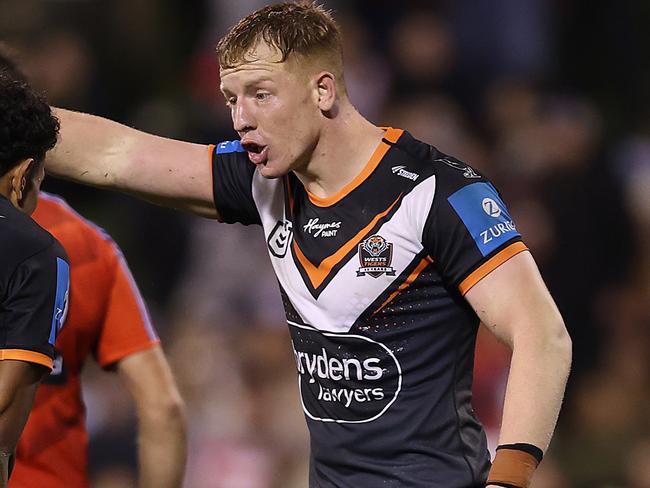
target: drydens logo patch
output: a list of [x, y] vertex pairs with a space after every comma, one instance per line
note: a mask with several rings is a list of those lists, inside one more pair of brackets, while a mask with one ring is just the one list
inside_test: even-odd
[[398, 360], [388, 347], [367, 337], [359, 335], [322, 332], [307, 326], [289, 322], [292, 339], [294, 355], [299, 378], [299, 385], [303, 410], [308, 417], [316, 421], [343, 423], [365, 423], [373, 421], [382, 416], [396, 400], [401, 389], [402, 373]]

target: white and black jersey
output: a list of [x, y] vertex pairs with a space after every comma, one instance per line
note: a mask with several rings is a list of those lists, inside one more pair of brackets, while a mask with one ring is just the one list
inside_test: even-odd
[[490, 464], [485, 435], [471, 407], [473, 356], [479, 320], [462, 296], [477, 282], [509, 258], [526, 249], [498, 192], [487, 179], [470, 167], [397, 129], [387, 129], [380, 145], [360, 175], [336, 195], [325, 200], [309, 194], [293, 174], [277, 179], [265, 179], [258, 173], [237, 141], [218, 144], [213, 150], [215, 204], [224, 222], [262, 225], [273, 267], [280, 283], [292, 339], [302, 403], [311, 435], [310, 487], [397, 487], [460, 488], [483, 486]]
[[56, 338], [64, 322], [67, 311], [69, 284], [69, 262], [64, 249], [55, 239], [28, 216], [18, 210], [4, 197], [0, 195], [0, 360], [19, 360], [41, 365], [51, 369], [55, 355], [54, 346]]

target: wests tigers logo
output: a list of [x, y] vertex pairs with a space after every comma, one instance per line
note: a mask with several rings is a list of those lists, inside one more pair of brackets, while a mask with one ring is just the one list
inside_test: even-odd
[[375, 278], [377, 278], [383, 274], [390, 276], [395, 276], [395, 269], [390, 266], [392, 261], [393, 248], [393, 244], [387, 242], [381, 235], [373, 235], [361, 242], [358, 247], [358, 252], [361, 266], [357, 271], [357, 277], [365, 276], [367, 274]]

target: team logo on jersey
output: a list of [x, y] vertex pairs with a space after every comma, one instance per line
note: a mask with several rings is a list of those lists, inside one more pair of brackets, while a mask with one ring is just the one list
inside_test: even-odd
[[416, 173], [405, 170], [406, 166], [402, 165], [398, 165], [400, 166], [395, 166], [391, 168], [392, 173], [410, 180], [415, 181], [419, 178], [420, 175]]
[[395, 276], [395, 269], [391, 267], [393, 251], [393, 244], [388, 242], [381, 235], [373, 235], [361, 242], [358, 246], [358, 253], [361, 266], [357, 271], [357, 277], [365, 276], [367, 274], [375, 278], [377, 278], [383, 274], [390, 276]]
[[475, 170], [468, 165], [457, 160], [448, 157], [444, 157], [435, 160], [443, 163], [457, 170], [462, 171], [465, 178], [472, 179], [480, 178], [481, 176], [475, 172]]
[[272, 255], [278, 258], [284, 258], [292, 240], [293, 231], [291, 222], [287, 220], [278, 221], [269, 235], [267, 242], [268, 247]]
[[338, 221], [334, 222], [321, 223], [319, 218], [311, 218], [308, 222], [303, 228], [304, 232], [315, 237], [321, 237], [325, 238], [330, 237], [335, 237], [337, 233], [341, 226], [342, 222]]
[[397, 399], [402, 386], [402, 369], [396, 356], [387, 346], [368, 337], [352, 334], [322, 332], [305, 325], [289, 322], [292, 339], [294, 356], [298, 373], [301, 399], [305, 414], [313, 420], [325, 422], [348, 423], [365, 423], [373, 421], [382, 416]]

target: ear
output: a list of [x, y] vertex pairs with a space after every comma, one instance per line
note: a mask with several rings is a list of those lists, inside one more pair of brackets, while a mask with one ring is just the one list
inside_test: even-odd
[[318, 75], [316, 81], [318, 93], [318, 106], [322, 112], [331, 112], [335, 107], [337, 96], [336, 76], [330, 72], [323, 71]]
[[35, 162], [33, 158], [29, 158], [22, 161], [10, 171], [10, 199], [15, 206], [21, 208], [25, 195], [24, 193], [27, 186], [31, 169], [35, 166]]

